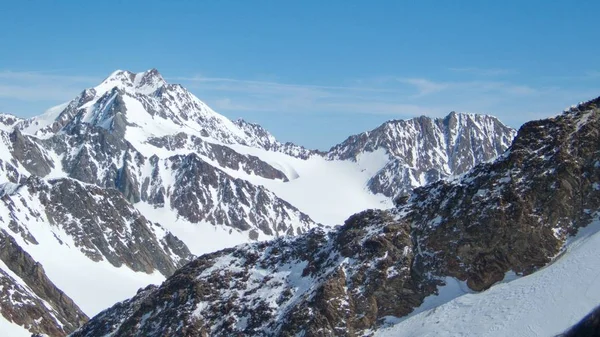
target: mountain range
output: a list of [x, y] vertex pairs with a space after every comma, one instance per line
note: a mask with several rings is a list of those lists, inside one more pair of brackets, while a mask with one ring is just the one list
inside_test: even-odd
[[488, 336], [527, 335], [544, 336], [560, 334], [597, 305], [600, 295], [597, 290], [600, 194], [598, 184], [600, 177], [600, 111], [600, 98], [575, 106], [554, 118], [526, 123], [520, 130], [509, 148], [494, 161], [480, 163], [460, 176], [418, 187], [409, 195], [396, 198], [395, 207], [387, 210], [367, 210], [353, 215], [342, 225], [330, 230], [315, 228], [302, 235], [243, 245], [204, 255], [181, 268], [161, 285], [143, 288], [133, 297], [102, 312], [76, 331], [72, 336], [210, 336], [241, 335], [264, 336], [323, 336], [484, 335]]
[[[452, 112], [444, 118], [421, 117], [388, 121], [375, 129], [351, 136], [328, 151], [311, 150], [292, 143], [282, 143], [258, 124], [225, 118], [179, 85], [167, 83], [156, 69], [140, 73], [117, 70], [96, 87], [85, 89], [72, 100], [30, 119], [0, 114], [0, 261], [0, 281], [4, 285], [0, 299], [0, 330], [65, 336], [99, 313], [74, 336], [242, 335], [362, 335], [402, 327], [402, 318], [417, 313], [433, 297], [457, 282], [466, 292], [480, 292], [506, 280], [511, 273], [520, 280], [558, 259], [569, 248], [570, 237], [596, 220], [596, 163], [597, 100], [584, 103], [552, 119], [527, 123], [517, 133], [492, 116]], [[107, 311], [100, 311], [124, 299]]]

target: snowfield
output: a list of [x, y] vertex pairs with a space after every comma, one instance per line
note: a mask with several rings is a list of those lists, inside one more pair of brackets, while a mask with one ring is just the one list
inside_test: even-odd
[[286, 182], [250, 175], [237, 171], [226, 170], [226, 172], [238, 178], [244, 179], [254, 184], [263, 186], [272, 191], [279, 197], [287, 201], [312, 218], [316, 222], [331, 226], [341, 224], [351, 215], [366, 209], [384, 209], [393, 207], [390, 199], [381, 194], [375, 195], [369, 191], [366, 185], [369, 179], [384, 166], [389, 157], [384, 150], [367, 153], [358, 162], [334, 160], [328, 160], [318, 156], [313, 156], [305, 160], [292, 157], [282, 153], [266, 151], [262, 149], [238, 145], [230, 145], [236, 152], [257, 156], [274, 167], [279, 169], [286, 174], [291, 181]]
[[[425, 336], [553, 336], [563, 332], [579, 321], [600, 303], [600, 233], [600, 221], [597, 220], [586, 228], [581, 229], [577, 236], [569, 240], [563, 254], [553, 263], [528, 276], [517, 278], [510, 275], [502, 282], [481, 293], [468, 293], [455, 279], [440, 289], [440, 295], [426, 298], [425, 303], [414, 311], [417, 313], [397, 320], [395, 325], [379, 330], [374, 335], [380, 337]], [[390, 319], [391, 324], [395, 319]]]
[[0, 331], [2, 334], [2, 336], [13, 337], [31, 337], [32, 333], [23, 327], [7, 320], [4, 316], [0, 315]]

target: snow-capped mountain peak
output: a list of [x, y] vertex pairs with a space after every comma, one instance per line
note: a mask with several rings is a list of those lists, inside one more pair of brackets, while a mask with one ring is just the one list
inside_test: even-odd
[[143, 72], [135, 73], [124, 70], [117, 70], [110, 75], [99, 85], [94, 88], [98, 96], [116, 87], [130, 93], [139, 93], [149, 95], [167, 83], [159, 72], [154, 68]]

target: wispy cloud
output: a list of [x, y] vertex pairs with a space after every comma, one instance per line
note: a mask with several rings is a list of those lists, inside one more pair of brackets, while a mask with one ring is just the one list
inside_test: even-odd
[[413, 86], [418, 90], [417, 97], [429, 95], [435, 93], [448, 89], [452, 84], [448, 83], [436, 82], [426, 79], [422, 78], [398, 78], [397, 80], [398, 82], [408, 84]]
[[447, 69], [451, 71], [458, 73], [464, 73], [477, 76], [496, 76], [512, 74], [516, 74], [518, 72], [512, 69], [488, 68], [466, 67], [453, 67]]
[[181, 82], [205, 100], [217, 110], [228, 112], [254, 111], [288, 113], [316, 112], [378, 114], [385, 114], [400, 118], [424, 114], [431, 115], [443, 115], [451, 110], [490, 111], [497, 104], [541, 95], [546, 89], [504, 81], [482, 80], [456, 81], [440, 81], [428, 78], [410, 78], [390, 76], [352, 80], [350, 85], [316, 85], [215, 77], [195, 76], [191, 77], [177, 77], [169, 80]]
[[55, 72], [28, 71], [20, 72], [5, 70], [0, 72], [0, 97], [5, 98], [26, 101], [58, 101], [70, 99], [80, 91], [85, 88], [96, 83], [101, 79], [89, 76], [77, 76], [65, 75]]

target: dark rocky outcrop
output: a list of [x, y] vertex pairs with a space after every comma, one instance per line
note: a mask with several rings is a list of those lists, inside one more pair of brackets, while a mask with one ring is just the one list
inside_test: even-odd
[[284, 181], [289, 180], [284, 173], [255, 156], [241, 154], [226, 146], [207, 142], [198, 137], [188, 135], [184, 133], [180, 133], [175, 135], [149, 139], [148, 143], [158, 148], [163, 148], [170, 151], [186, 150], [205, 157], [216, 162], [221, 167], [236, 170], [242, 170], [248, 174], [252, 174], [269, 179], [278, 179]]
[[43, 177], [50, 173], [54, 165], [51, 159], [47, 157], [42, 149], [28, 136], [23, 135], [17, 127], [10, 134], [9, 138], [12, 144], [11, 154], [13, 158], [32, 174]]
[[195, 153], [183, 156], [176, 156], [169, 158], [162, 170], [167, 169], [174, 173], [175, 181], [171, 188], [170, 201], [170, 206], [178, 211], [181, 216], [194, 223], [204, 221], [214, 224], [230, 226], [245, 231], [256, 229], [269, 236], [290, 235], [299, 234], [317, 225], [312, 219], [287, 202], [279, 198], [272, 192], [260, 186], [256, 186], [242, 179], [235, 179], [201, 159]]
[[595, 337], [600, 336], [600, 307], [597, 307], [580, 321], [576, 324], [570, 329], [557, 337]]

